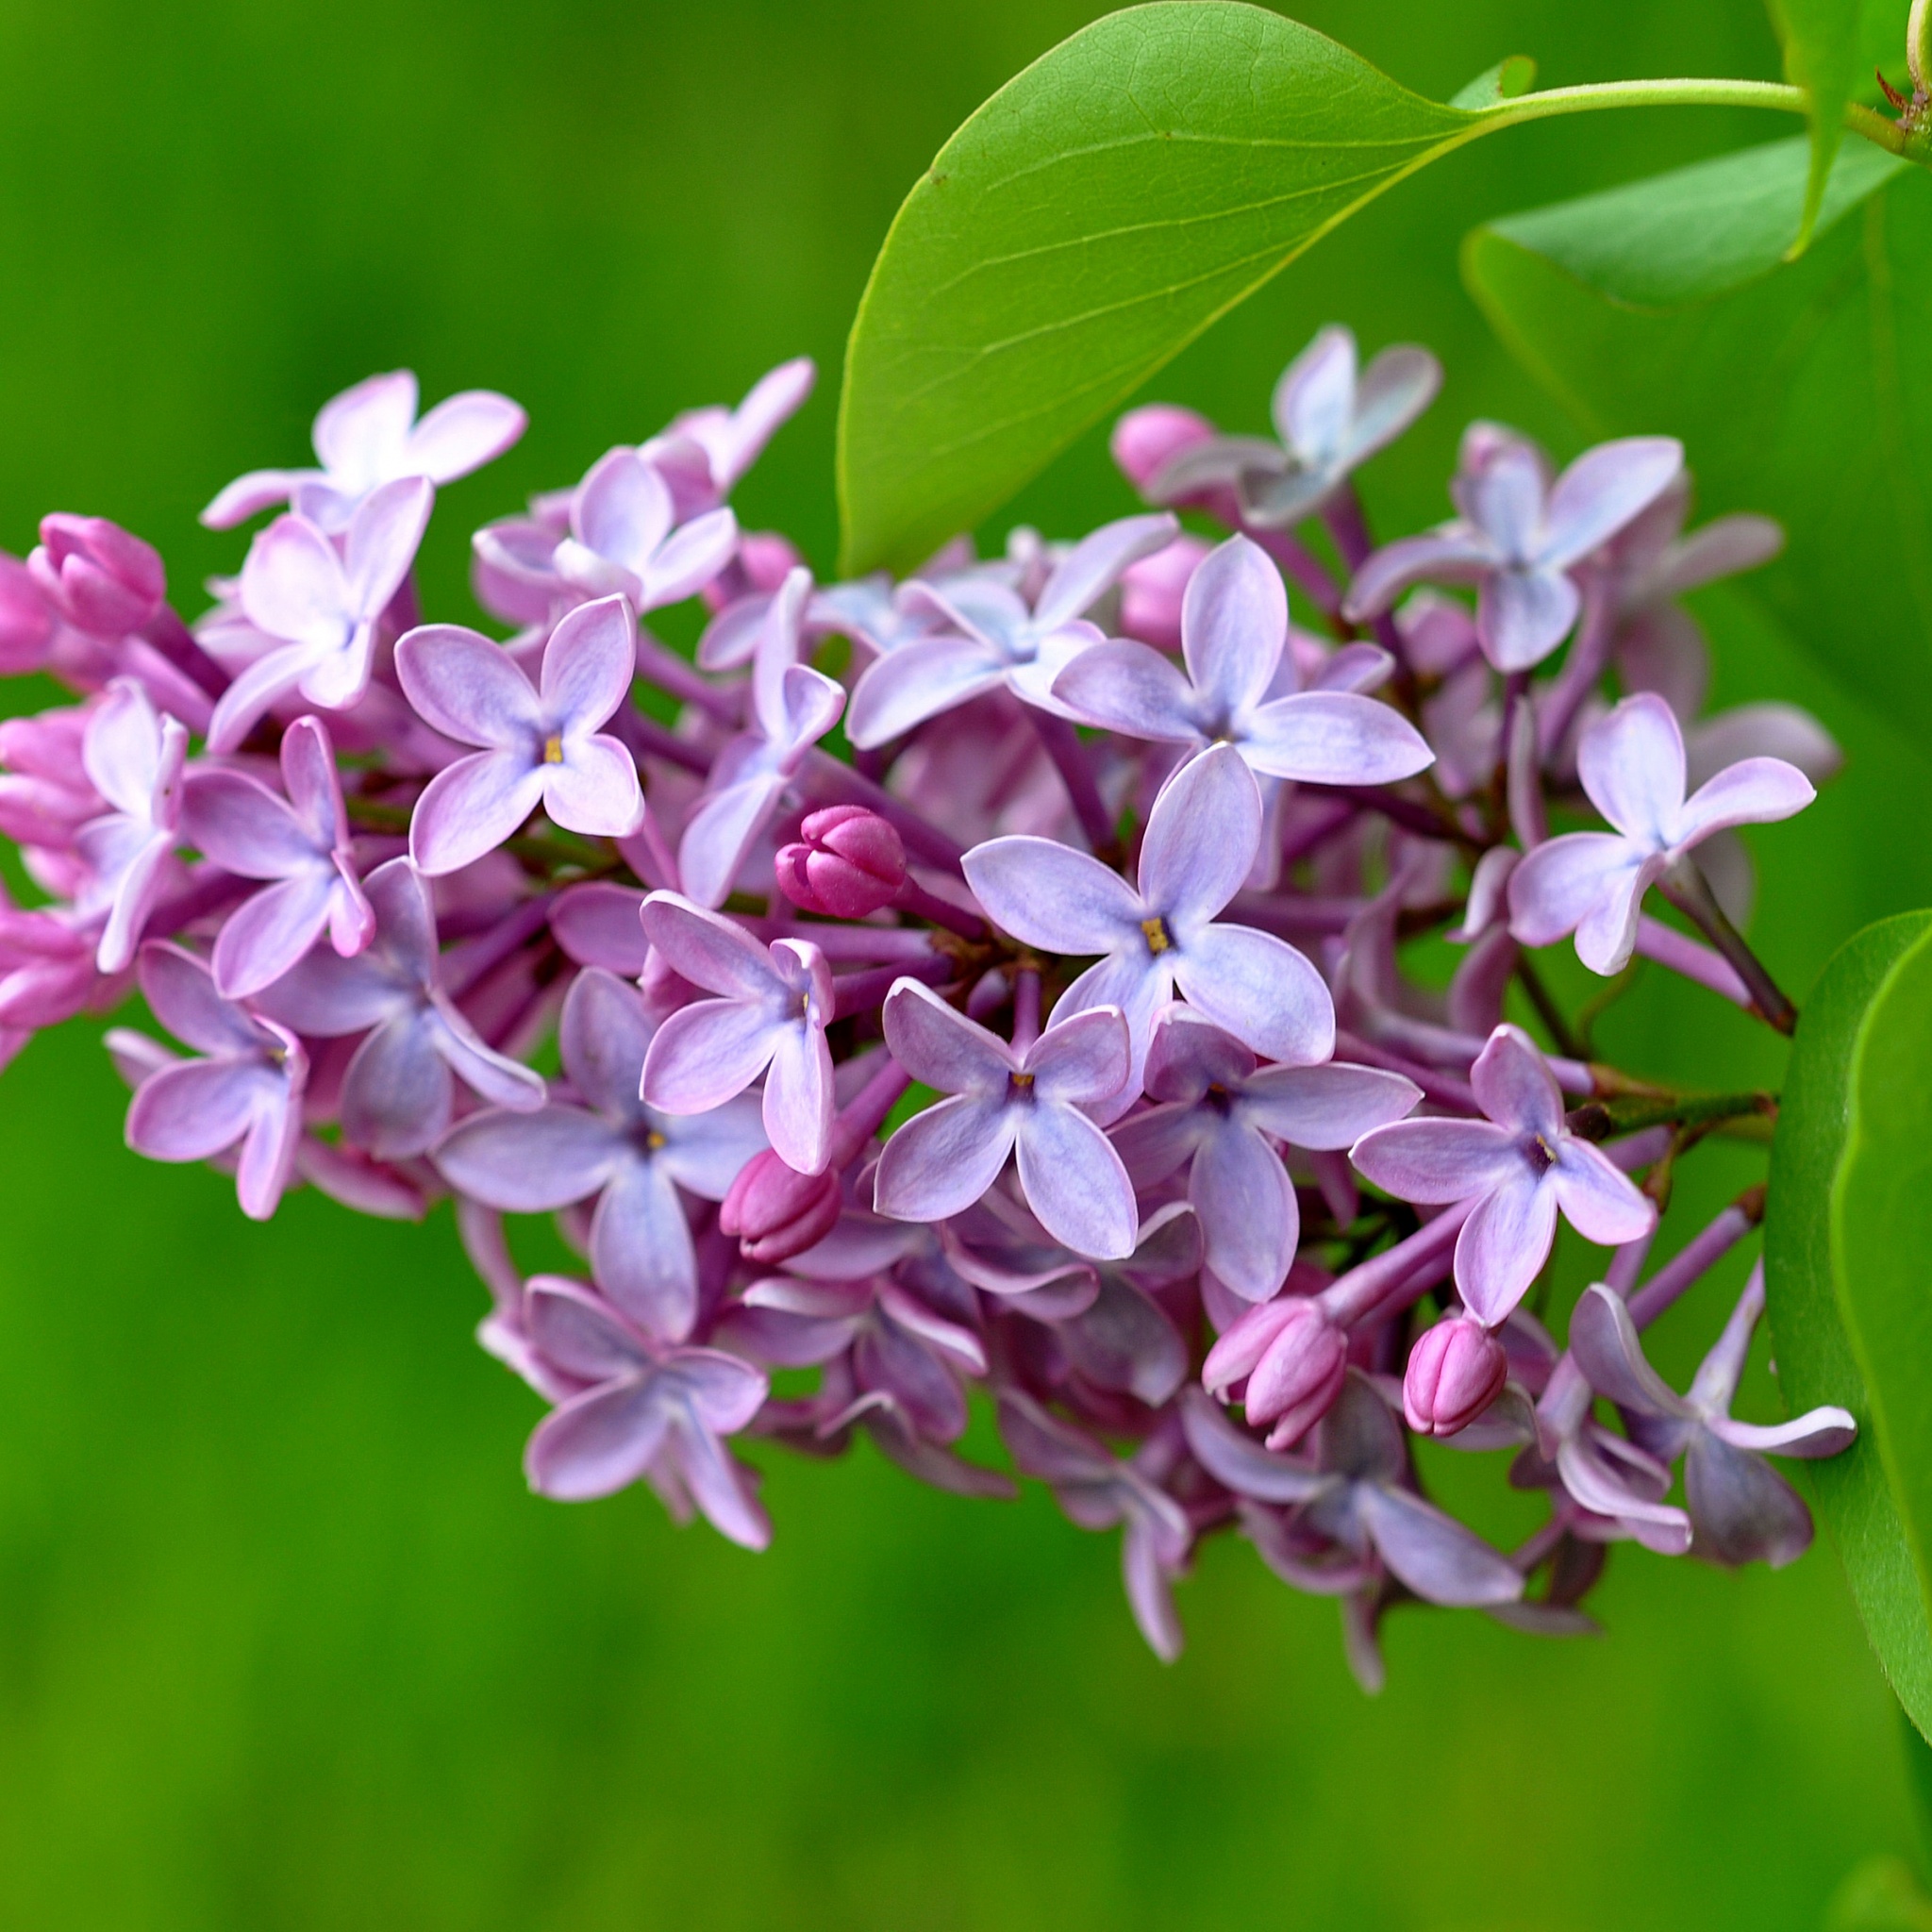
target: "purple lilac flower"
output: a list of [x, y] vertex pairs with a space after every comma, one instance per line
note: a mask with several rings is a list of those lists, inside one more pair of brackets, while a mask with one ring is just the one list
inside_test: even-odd
[[1148, 817], [1135, 889], [1092, 857], [1048, 840], [1017, 835], [982, 843], [965, 856], [965, 875], [990, 918], [1024, 943], [1073, 956], [1105, 955], [1068, 988], [1057, 1011], [1063, 1015], [1101, 1007], [1118, 1007], [1127, 1021], [1133, 1055], [1121, 1106], [1138, 1095], [1156, 1015], [1177, 987], [1191, 1004], [1259, 1055], [1287, 1063], [1307, 1065], [1328, 1058], [1333, 1047], [1333, 1010], [1326, 986], [1304, 956], [1274, 936], [1215, 919], [1248, 876], [1261, 835], [1261, 805], [1255, 780], [1235, 748], [1218, 744], [1186, 765], [1164, 786]]
[[1478, 585], [1477, 628], [1483, 650], [1492, 664], [1507, 673], [1527, 670], [1550, 655], [1569, 633], [1580, 608], [1581, 593], [1571, 573], [1668, 488], [1682, 467], [1682, 445], [1666, 437], [1635, 437], [1606, 443], [1585, 452], [1551, 485], [1539, 452], [1524, 440], [1487, 425], [1475, 425], [1464, 439], [1461, 466], [1452, 490], [1460, 516], [1430, 535], [1397, 541], [1373, 555], [1357, 572], [1345, 601], [1345, 612], [1357, 621], [1387, 611], [1403, 591], [1421, 582]]
[[536, 686], [500, 644], [459, 625], [424, 625], [409, 632], [396, 646], [396, 673], [413, 708], [433, 728], [458, 742], [484, 747], [440, 771], [424, 791], [410, 823], [410, 852], [419, 870], [431, 877], [470, 865], [508, 839], [540, 805], [557, 825], [588, 835], [623, 839], [638, 828], [644, 810], [635, 762], [622, 742], [599, 730], [625, 700], [633, 674], [635, 644], [632, 614], [623, 596], [609, 596], [576, 608], [559, 622], [544, 647], [540, 681]]
[[1524, 944], [1546, 945], [1574, 931], [1578, 956], [1592, 971], [1608, 975], [1621, 970], [1633, 954], [1643, 893], [1702, 841], [1737, 824], [1780, 821], [1806, 808], [1817, 794], [1797, 767], [1774, 758], [1747, 758], [1718, 773], [1687, 800], [1685, 742], [1675, 719], [1664, 699], [1646, 691], [1627, 698], [1583, 735], [1577, 767], [1585, 791], [1615, 832], [1568, 834], [1549, 841], [1526, 855], [1509, 877], [1510, 929]]
[[557, 545], [552, 561], [558, 577], [575, 591], [591, 598], [621, 593], [641, 613], [685, 600], [714, 577], [735, 552], [740, 539], [736, 518], [728, 508], [714, 508], [679, 526], [672, 490], [658, 467], [634, 449], [613, 449], [588, 473], [571, 503], [570, 535]]
[[1381, 350], [1358, 375], [1356, 338], [1343, 326], [1324, 327], [1281, 375], [1272, 396], [1271, 414], [1279, 442], [1260, 438], [1212, 436], [1187, 444], [1149, 478], [1144, 491], [1153, 503], [1180, 504], [1210, 489], [1233, 487], [1247, 521], [1267, 527], [1285, 527], [1313, 515], [1339, 490], [1354, 469], [1403, 433], [1433, 400], [1441, 384], [1441, 369], [1435, 357], [1423, 348], [1404, 344]]
[[847, 726], [853, 743], [863, 750], [882, 746], [921, 724], [1003, 685], [1035, 707], [1058, 708], [1051, 693], [1056, 677], [1072, 658], [1103, 639], [1103, 633], [1082, 616], [1112, 587], [1131, 563], [1171, 543], [1179, 527], [1173, 517], [1164, 513], [1125, 518], [1092, 532], [1055, 566], [1031, 606], [1019, 591], [986, 575], [908, 587], [904, 602], [936, 619], [944, 628], [902, 644], [872, 663], [855, 686]]
[[675, 491], [679, 518], [692, 517], [724, 502], [778, 429], [804, 405], [815, 383], [816, 368], [810, 358], [794, 358], [762, 375], [735, 408], [710, 406], [679, 413], [664, 430], [640, 446], [639, 454], [666, 478]]
[[526, 1450], [525, 1470], [532, 1489], [558, 1501], [601, 1498], [643, 1478], [695, 1505], [722, 1534], [750, 1549], [765, 1548], [771, 1525], [754, 1492], [752, 1475], [730, 1457], [722, 1440], [744, 1428], [765, 1400], [768, 1378], [740, 1358], [712, 1348], [658, 1346], [593, 1290], [566, 1278], [538, 1275], [526, 1285], [524, 1319], [531, 1348], [547, 1365], [582, 1385], [538, 1425]]
[[1095, 644], [1074, 658], [1053, 685], [1053, 694], [1081, 722], [1134, 737], [1192, 745], [1232, 744], [1258, 775], [1314, 783], [1376, 786], [1411, 776], [1431, 763], [1434, 756], [1419, 732], [1390, 706], [1346, 690], [1277, 691], [1294, 674], [1293, 659], [1283, 658], [1289, 636], [1287, 598], [1278, 570], [1257, 546], [1238, 534], [1205, 558], [1187, 584], [1180, 623], [1185, 673], [1150, 645], [1123, 639]]
[[1191, 1008], [1174, 1004], [1158, 1019], [1145, 1069], [1145, 1091], [1158, 1104], [1114, 1129], [1113, 1141], [1137, 1188], [1148, 1189], [1187, 1166], [1188, 1194], [1204, 1230], [1206, 1266], [1219, 1282], [1246, 1302], [1266, 1301], [1284, 1283], [1299, 1240], [1299, 1212], [1278, 1143], [1327, 1150], [1347, 1149], [1373, 1128], [1399, 1120], [1421, 1099], [1421, 1090], [1399, 1074], [1334, 1062], [1259, 1069], [1246, 1046]]
[[373, 943], [353, 958], [313, 950], [258, 998], [263, 1012], [304, 1036], [323, 1039], [365, 1034], [349, 1062], [341, 1086], [341, 1118], [349, 1141], [384, 1159], [425, 1153], [448, 1129], [454, 1108], [454, 1074], [487, 1102], [522, 1111], [535, 1111], [546, 1099], [541, 1076], [486, 1043], [441, 986], [435, 922], [425, 883], [406, 858], [396, 858], [371, 873], [364, 886], [376, 924]]
[[375, 625], [408, 575], [433, 505], [433, 488], [422, 477], [408, 477], [378, 487], [357, 508], [341, 552], [323, 527], [296, 513], [279, 517], [256, 537], [242, 574], [239, 603], [249, 623], [275, 643], [238, 675], [217, 703], [208, 735], [210, 752], [236, 750], [263, 713], [292, 691], [321, 709], [344, 710], [356, 705], [367, 691], [373, 666]]
[[131, 678], [112, 683], [89, 719], [82, 741], [82, 761], [89, 782], [110, 809], [78, 826], [74, 842], [89, 876], [75, 909], [83, 919], [101, 921], [96, 960], [102, 974], [121, 973], [130, 963], [158, 897], [168, 879], [172, 854], [179, 839], [187, 732], [176, 719], [158, 715], [144, 689]]
[[522, 435], [528, 420], [516, 403], [492, 391], [472, 391], [450, 396], [417, 421], [419, 391], [413, 372], [400, 371], [370, 377], [331, 400], [316, 417], [312, 440], [321, 470], [251, 472], [226, 486], [201, 514], [209, 528], [227, 529], [276, 504], [289, 503], [296, 513], [332, 536], [347, 530], [364, 501], [386, 484], [418, 478], [439, 485], [467, 475], [509, 448]]
[[684, 891], [699, 905], [716, 906], [727, 895], [753, 843], [776, 810], [806, 755], [837, 722], [845, 706], [845, 692], [834, 680], [798, 661], [803, 614], [813, 585], [809, 571], [793, 570], [769, 607], [754, 657], [750, 729], [728, 741], [713, 762], [709, 788], [688, 819], [677, 854]]
[[722, 1106], [764, 1073], [763, 1123], [773, 1149], [800, 1174], [823, 1173], [830, 1158], [834, 1076], [824, 1030], [833, 1012], [832, 978], [823, 952], [809, 941], [783, 939], [763, 946], [730, 920], [667, 891], [647, 897], [641, 915], [650, 943], [685, 980], [719, 996], [684, 1007], [666, 1019], [649, 1047], [641, 1082], [644, 1102], [670, 1115], [703, 1114]]
[[1560, 1091], [1541, 1055], [1520, 1027], [1498, 1025], [1471, 1069], [1470, 1083], [1486, 1119], [1417, 1119], [1374, 1129], [1357, 1143], [1350, 1158], [1366, 1177], [1401, 1199], [1424, 1203], [1476, 1203], [1457, 1237], [1454, 1269], [1457, 1287], [1470, 1311], [1489, 1328], [1500, 1324], [1526, 1291], [1550, 1254], [1559, 1209], [1586, 1240], [1614, 1246], [1642, 1238], [1656, 1225], [1656, 1208], [1599, 1148], [1567, 1129]]
[[183, 837], [216, 864], [238, 876], [275, 881], [229, 913], [216, 941], [212, 960], [216, 987], [225, 999], [243, 999], [258, 992], [287, 973], [326, 931], [338, 955], [353, 958], [375, 938], [375, 921], [357, 871], [330, 737], [320, 720], [307, 716], [287, 727], [279, 752], [285, 798], [244, 771], [203, 765], [188, 775], [182, 825]]
[[1133, 1253], [1140, 1227], [1133, 1189], [1118, 1154], [1084, 1110], [1116, 1094], [1127, 1074], [1128, 1043], [1121, 1013], [1107, 1008], [1084, 1009], [1049, 1026], [1024, 1052], [1018, 1052], [914, 980], [901, 979], [883, 1008], [887, 1044], [911, 1077], [951, 1096], [908, 1121], [889, 1141], [876, 1171], [875, 1204], [880, 1214], [929, 1224], [960, 1212], [987, 1192], [1013, 1155], [1026, 1201], [1048, 1233], [1083, 1256], [1119, 1257]]
[[258, 1221], [272, 1216], [290, 1177], [301, 1128], [308, 1062], [300, 1041], [289, 1030], [222, 997], [206, 964], [173, 944], [151, 942], [142, 948], [138, 977], [150, 1008], [171, 1033], [205, 1057], [158, 1064], [142, 1081], [126, 1113], [127, 1146], [150, 1158], [175, 1162], [202, 1161], [240, 1148], [235, 1171], [238, 1199], [244, 1213]]
[[1764, 1304], [1762, 1262], [1757, 1263], [1720, 1339], [1700, 1365], [1687, 1396], [1678, 1396], [1645, 1359], [1631, 1313], [1623, 1298], [1600, 1284], [1588, 1288], [1571, 1323], [1571, 1349], [1592, 1390], [1620, 1406], [1637, 1442], [1665, 1465], [1685, 1457], [1685, 1493], [1693, 1528], [1692, 1550], [1727, 1565], [1760, 1559], [1779, 1568], [1798, 1557], [1811, 1542], [1812, 1524], [1806, 1504], [1762, 1457], [1765, 1451], [1799, 1457], [1831, 1457], [1853, 1441], [1857, 1421], [1842, 1407], [1820, 1407], [1779, 1425], [1739, 1423], [1728, 1413]]

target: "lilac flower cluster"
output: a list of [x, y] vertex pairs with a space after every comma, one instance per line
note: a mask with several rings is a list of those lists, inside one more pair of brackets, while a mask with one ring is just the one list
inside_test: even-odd
[[[1543, 985], [1531, 953], [1566, 941], [1614, 992], [1639, 956], [1789, 1031], [1792, 1008], [1740, 934], [1751, 876], [1734, 828], [1799, 811], [1838, 754], [1803, 713], [1769, 705], [1702, 718], [1706, 646], [1678, 594], [1775, 552], [1775, 525], [1736, 515], [1690, 532], [1683, 452], [1661, 436], [1604, 443], [1560, 472], [1513, 430], [1470, 427], [1440, 529], [1374, 548], [1351, 474], [1428, 406], [1441, 374], [1426, 351], [1394, 347], [1360, 369], [1349, 332], [1330, 327], [1289, 368], [1273, 398], [1277, 441], [1224, 436], [1187, 410], [1138, 408], [1116, 430], [1118, 463], [1150, 507], [1064, 545], [1021, 529], [997, 558], [956, 542], [909, 577], [821, 585], [783, 537], [740, 529], [731, 491], [812, 384], [809, 363], [774, 370], [734, 409], [698, 409], [473, 539], [475, 596], [510, 636], [421, 621], [411, 567], [440, 485], [493, 458], [525, 426], [507, 398], [471, 392], [419, 416], [413, 377], [378, 375], [321, 411], [312, 470], [256, 472], [219, 492], [204, 520], [221, 529], [275, 509], [196, 623], [175, 616], [157, 553], [102, 519], [51, 515], [25, 562], [0, 558], [0, 666], [58, 678], [79, 702], [0, 724], [0, 818], [45, 903], [0, 909], [0, 1045], [140, 991], [180, 1050], [127, 1027], [108, 1032], [139, 1153], [224, 1168], [254, 1218], [303, 1182], [364, 1213], [413, 1218], [446, 1193], [494, 1303], [480, 1338], [550, 1405], [525, 1459], [540, 1492], [590, 1499], [639, 1481], [754, 1549], [771, 1535], [743, 1439], [835, 1453], [861, 1432], [913, 1475], [967, 1495], [1010, 1494], [1008, 1475], [960, 1451], [980, 1390], [1009, 1457], [1088, 1528], [1119, 1528], [1131, 1608], [1161, 1657], [1181, 1645], [1171, 1589], [1203, 1535], [1235, 1527], [1289, 1584], [1341, 1598], [1351, 1661], [1373, 1686], [1380, 1614], [1411, 1598], [1569, 1632], [1614, 1540], [1734, 1563], [1799, 1554], [1810, 1518], [1764, 1456], [1827, 1456], [1851, 1438], [1841, 1410], [1760, 1426], [1728, 1413], [1763, 1299], [1757, 1274], [1687, 1395], [1648, 1367], [1640, 1331], [1757, 1224], [1757, 1189], [1644, 1278], [1675, 1164], [1707, 1134], [1761, 1131], [1770, 1096], [1690, 1094], [1604, 1066]], [[1520, 1549], [1498, 1551], [1428, 1499], [1417, 1438], [1511, 1455], [1509, 1482], [1548, 1492], [1547, 1521]], [[1559, 1220], [1605, 1256], [1558, 1347], [1539, 1316]], [[552, 1214], [580, 1270], [525, 1275], [504, 1218]], [[693, 663], [651, 634], [649, 612], [700, 597], [709, 614]], [[1460, 950], [1445, 986], [1427, 973], [1430, 935]]]

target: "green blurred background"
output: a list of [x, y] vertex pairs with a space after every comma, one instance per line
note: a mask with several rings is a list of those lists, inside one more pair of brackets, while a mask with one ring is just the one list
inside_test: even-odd
[[[88, 1024], [37, 1041], [0, 1087], [0, 1924], [108, 1928], [1124, 1927], [1245, 1923], [1447, 1932], [1811, 1927], [1856, 1858], [1910, 1843], [1894, 1716], [1827, 1545], [1786, 1574], [1727, 1575], [1620, 1548], [1600, 1598], [1603, 1640], [1542, 1644], [1468, 1615], [1399, 1615], [1384, 1696], [1366, 1700], [1344, 1672], [1332, 1607], [1290, 1596], [1238, 1542], [1212, 1545], [1180, 1595], [1191, 1648], [1171, 1670], [1145, 1653], [1121, 1604], [1114, 1547], [1067, 1526], [1040, 1491], [1006, 1507], [927, 1494], [866, 1452], [831, 1466], [768, 1458], [776, 1544], [760, 1557], [668, 1524], [648, 1495], [565, 1509], [525, 1493], [518, 1457], [539, 1405], [469, 1339], [483, 1304], [443, 1214], [399, 1230], [296, 1196], [266, 1229], [245, 1224], [220, 1177], [142, 1165], [120, 1148], [122, 1092]], [[471, 384], [504, 388], [531, 409], [526, 441], [495, 468], [447, 491], [425, 557], [429, 609], [467, 616], [466, 532], [689, 404], [732, 397], [781, 356], [815, 355], [823, 387], [739, 494], [748, 522], [787, 527], [830, 567], [832, 422], [843, 331], [895, 203], [950, 129], [1000, 81], [1097, 9], [1060, 0], [734, 0], [669, 4], [22, 5], [0, 15], [0, 546], [24, 551], [43, 508], [107, 512], [162, 546], [181, 607], [244, 545], [197, 529], [193, 512], [240, 469], [301, 459], [318, 402], [374, 369], [414, 366], [429, 399]], [[1479, 145], [1392, 193], [1186, 356], [1157, 391], [1258, 429], [1274, 374], [1321, 321], [1433, 344], [1450, 369], [1446, 396], [1365, 486], [1383, 526], [1438, 517], [1457, 427], [1477, 410], [1575, 441], [1494, 345], [1456, 279], [1456, 242], [1474, 221], [1789, 131], [1787, 123], [1698, 111], [1545, 125]], [[1708, 600], [1724, 698], [1793, 695], [1824, 715], [1852, 754], [1847, 774], [1804, 820], [1766, 835], [1760, 944], [1798, 990], [1857, 924], [1932, 897], [1923, 822], [1928, 769], [1734, 594]], [[1776, 52], [1758, 2], [1304, 0], [1305, 17], [1439, 96], [1509, 52], [1535, 52], [1544, 83], [1689, 71], [1776, 76]], [[1777, 1056], [1730, 1015], [1642, 983], [1602, 1036], [1626, 1060], [1716, 1083], [1777, 1078]], [[1129, 506], [1094, 437], [1019, 506], [1060, 536]], [[1499, 1538], [1524, 1523], [1492, 1459], [1441, 1456], [1433, 1473]], [[1674, 1240], [1754, 1174], [1748, 1158], [1712, 1151], [1680, 1185]], [[1684, 1372], [1723, 1320], [1712, 1291], [1665, 1320], [1657, 1353]], [[1776, 1400], [1760, 1359], [1749, 1397], [1767, 1415]]]

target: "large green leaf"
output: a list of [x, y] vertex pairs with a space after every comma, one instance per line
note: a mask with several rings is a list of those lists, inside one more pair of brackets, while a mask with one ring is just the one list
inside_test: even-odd
[[841, 407], [839, 465], [848, 569], [908, 564], [980, 519], [1216, 319], [1368, 200], [1498, 119], [1517, 74], [1498, 75], [1475, 109], [1425, 101], [1322, 34], [1257, 8], [1221, 0], [1137, 7], [1097, 22], [1043, 56], [993, 96], [949, 141], [898, 213], [854, 322]]
[[[1793, 1413], [1827, 1402], [1851, 1409], [1861, 1424], [1857, 1441], [1840, 1456], [1811, 1465], [1813, 1491], [1840, 1555], [1875, 1652], [1902, 1703], [1922, 1728], [1932, 1727], [1932, 1638], [1921, 1575], [1890, 1481], [1874, 1392], [1870, 1392], [1834, 1269], [1834, 1191], [1843, 1175], [1857, 1190], [1854, 1211], [1872, 1185], [1869, 1153], [1857, 1153], [1858, 1178], [1847, 1155], [1853, 1140], [1853, 1088], [1870, 1050], [1872, 1018], [1889, 1003], [1902, 961], [1914, 960], [1911, 986], [1923, 985], [1932, 914], [1920, 912], [1883, 921], [1857, 934], [1833, 958], [1802, 1010], [1774, 1141], [1765, 1238], [1769, 1318], [1781, 1387]], [[1918, 1361], [1920, 1406], [1932, 1387], [1932, 1355]], [[1874, 1128], [1868, 1103], [1856, 1138], [1863, 1150]], [[1855, 1239], [1842, 1257], [1864, 1268], [1864, 1242]], [[1918, 1277], [1919, 1298], [1932, 1307], [1923, 1271]], [[1861, 1317], [1866, 1296], [1861, 1289], [1855, 1307]]]
[[1794, 247], [1807, 241], [1823, 204], [1826, 183], [1842, 139], [1842, 117], [1860, 63], [1862, 0], [1768, 0], [1781, 40], [1787, 79], [1806, 89], [1810, 101], [1811, 150], [1802, 222]]
[[[1932, 185], [1914, 168], [1870, 192], [1890, 165], [1858, 145], [1839, 158], [1825, 208], [1835, 219], [1796, 264], [1773, 269], [1772, 259], [1796, 225], [1797, 155], [1781, 142], [1732, 162], [1676, 172], [1613, 197], [1597, 196], [1479, 228], [1465, 244], [1466, 279], [1506, 342], [1593, 434], [1665, 430], [1684, 437], [1706, 509], [1760, 508], [1783, 520], [1790, 540], [1786, 557], [1758, 581], [1790, 631], [1906, 729], [1932, 731], [1932, 369], [1921, 347], [1932, 335]], [[1790, 216], [1781, 230], [1769, 188], [1783, 176]], [[1660, 313], [1653, 305], [1702, 289], [1708, 298]], [[1657, 243], [1665, 230], [1677, 239], [1667, 254]]]

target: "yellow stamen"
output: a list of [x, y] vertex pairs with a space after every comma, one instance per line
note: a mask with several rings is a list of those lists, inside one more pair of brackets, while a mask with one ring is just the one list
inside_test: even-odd
[[554, 765], [561, 764], [563, 760], [562, 743], [560, 734], [554, 733], [545, 740], [542, 750], [542, 758], [544, 763]]
[[648, 1151], [655, 1152], [661, 1150], [667, 1143], [666, 1137], [659, 1131], [652, 1130], [647, 1133], [645, 1145]]
[[1158, 956], [1172, 948], [1173, 943], [1163, 920], [1158, 916], [1141, 921], [1141, 927], [1146, 940], [1150, 953]]

